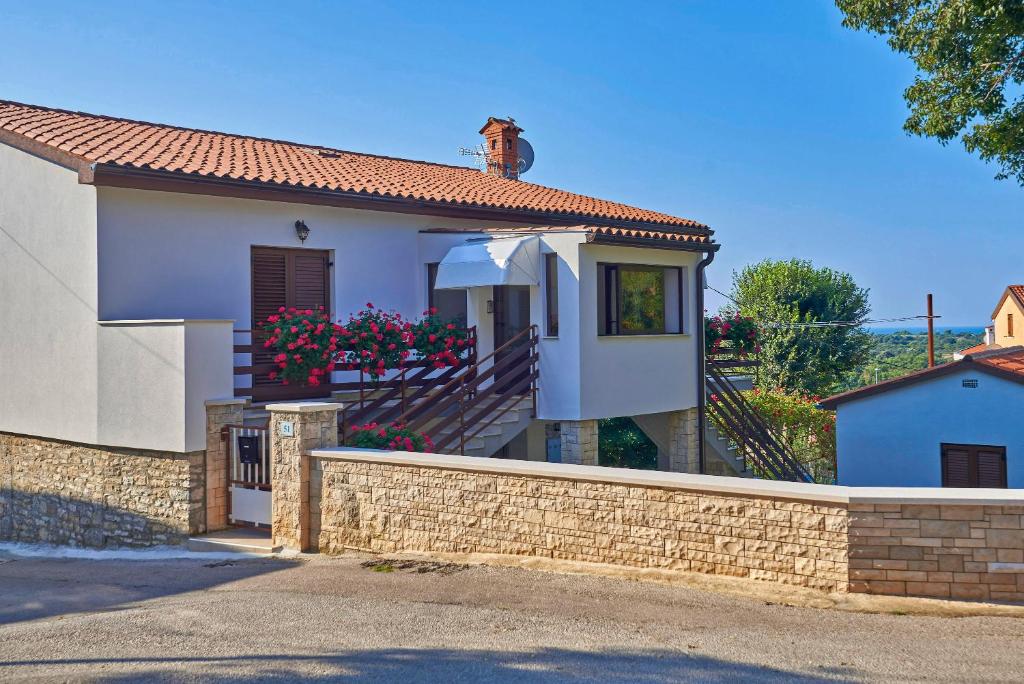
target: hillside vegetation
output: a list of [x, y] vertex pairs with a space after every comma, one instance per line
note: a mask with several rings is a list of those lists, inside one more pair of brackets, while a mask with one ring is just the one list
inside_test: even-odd
[[[896, 377], [927, 367], [927, 334], [922, 331], [901, 331], [892, 333], [872, 335], [872, 344], [869, 358], [867, 362], [848, 374], [843, 383], [843, 390], [853, 389], [874, 383], [876, 376], [879, 381]], [[935, 333], [935, 359], [937, 365], [953, 361], [953, 352], [981, 343], [983, 339], [982, 333], [958, 332], [949, 330]]]

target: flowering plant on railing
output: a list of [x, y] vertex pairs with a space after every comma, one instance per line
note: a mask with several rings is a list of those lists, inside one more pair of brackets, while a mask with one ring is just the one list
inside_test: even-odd
[[300, 384], [319, 385], [322, 378], [334, 369], [334, 362], [339, 346], [339, 337], [343, 331], [337, 324], [332, 323], [322, 307], [315, 311], [311, 309], [299, 310], [291, 308], [280, 307], [277, 314], [271, 315], [259, 325], [266, 338], [263, 344], [264, 348], [276, 350], [273, 361], [279, 370], [269, 372], [268, 377], [272, 380], [280, 378], [284, 384], [296, 383]]
[[360, 426], [353, 426], [352, 431], [351, 446], [363, 448], [399, 450], [414, 452], [431, 452], [434, 446], [430, 438], [426, 434], [413, 431], [401, 424], [393, 424], [382, 426], [375, 423], [370, 423]]
[[738, 311], [731, 314], [727, 312], [723, 315], [717, 315], [713, 317], [705, 317], [705, 337], [706, 353], [711, 356], [729, 353], [733, 354], [740, 358], [744, 358], [750, 354], [761, 352], [757, 341], [758, 331], [757, 326], [752, 318], [741, 316]]
[[379, 380], [387, 370], [401, 368], [410, 354], [410, 347], [413, 340], [412, 324], [405, 320], [396, 312], [386, 312], [377, 308], [371, 303], [367, 303], [367, 307], [351, 317], [343, 326], [342, 345], [344, 351], [343, 368], [353, 370], [361, 370], [375, 380]]
[[452, 321], [445, 321], [438, 316], [436, 307], [423, 312], [424, 318], [412, 326], [412, 346], [420, 358], [433, 364], [435, 368], [456, 367], [469, 350], [469, 331]]

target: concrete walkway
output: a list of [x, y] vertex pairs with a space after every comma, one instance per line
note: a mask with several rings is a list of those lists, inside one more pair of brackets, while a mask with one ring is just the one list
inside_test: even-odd
[[361, 682], [420, 681], [608, 682], [733, 681], [739, 678], [796, 681], [1018, 681], [1024, 668], [1024, 620], [1010, 617], [939, 617], [784, 606], [772, 600], [647, 581], [423, 561], [315, 557], [311, 559], [181, 560], [124, 561], [0, 558], [0, 679], [137, 679], [270, 680], [302, 678]]

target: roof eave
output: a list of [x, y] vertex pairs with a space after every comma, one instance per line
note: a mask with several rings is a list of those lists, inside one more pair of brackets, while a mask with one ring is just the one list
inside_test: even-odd
[[284, 185], [162, 170], [145, 169], [114, 164], [95, 163], [79, 165], [79, 182], [94, 185], [220, 196], [226, 196], [307, 204], [318, 204], [348, 208], [462, 218], [570, 226], [585, 224], [643, 229], [659, 229], [687, 235], [710, 237], [715, 232], [705, 226], [692, 226], [619, 220], [571, 213], [547, 212], [513, 208], [504, 208], [430, 200], [384, 196], [375, 194]]

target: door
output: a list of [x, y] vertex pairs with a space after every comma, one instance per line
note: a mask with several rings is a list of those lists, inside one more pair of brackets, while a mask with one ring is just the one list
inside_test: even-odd
[[251, 255], [252, 290], [253, 364], [253, 401], [265, 401], [281, 399], [321, 397], [329, 395], [329, 389], [323, 386], [315, 387], [286, 386], [275, 380], [270, 380], [268, 374], [273, 368], [274, 352], [264, 351], [262, 346], [263, 340], [254, 330], [258, 322], [277, 312], [281, 306], [316, 310], [321, 306], [330, 313], [330, 268], [329, 252], [323, 250], [253, 247]]
[[[496, 349], [509, 342], [519, 334], [530, 327], [530, 288], [526, 286], [493, 286], [493, 297], [494, 345]], [[495, 364], [503, 364], [495, 373], [495, 382], [499, 384], [498, 392], [503, 393], [514, 388], [516, 382], [526, 377], [530, 371], [527, 367], [516, 372], [516, 368], [529, 354], [529, 335], [524, 335], [507, 349], [495, 354]]]
[[947, 487], [966, 487], [1007, 488], [1006, 453], [1005, 447], [974, 445], [942, 444], [942, 486]]

